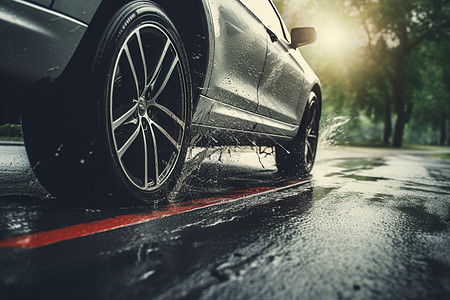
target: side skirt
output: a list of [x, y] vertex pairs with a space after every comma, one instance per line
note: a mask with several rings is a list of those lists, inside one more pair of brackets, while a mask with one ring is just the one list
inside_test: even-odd
[[256, 144], [263, 145], [273, 145], [284, 142], [290, 141], [297, 133], [299, 126], [286, 123], [263, 116], [228, 105], [207, 97], [200, 95], [199, 100], [193, 117], [192, 126], [192, 140], [195, 145], [252, 145]]

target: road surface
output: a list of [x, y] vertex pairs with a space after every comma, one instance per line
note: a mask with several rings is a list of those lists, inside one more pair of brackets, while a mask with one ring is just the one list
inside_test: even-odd
[[201, 165], [187, 176], [177, 198], [168, 203], [139, 207], [99, 208], [94, 205], [69, 203], [50, 197], [37, 182], [28, 163], [24, 147], [20, 145], [2, 145], [0, 149], [0, 291], [3, 299], [317, 299], [450, 299], [450, 163], [429, 156], [438, 152], [371, 150], [320, 150], [318, 159], [311, 178], [279, 178], [271, 155], [259, 155], [247, 149], [205, 156]]

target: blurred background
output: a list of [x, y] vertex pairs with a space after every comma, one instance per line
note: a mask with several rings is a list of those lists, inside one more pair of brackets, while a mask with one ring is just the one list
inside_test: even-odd
[[[399, 147], [411, 145], [450, 145], [450, 0], [273, 0], [288, 27], [315, 26], [318, 31], [318, 40], [313, 44], [299, 49], [322, 81], [324, 100], [322, 124], [322, 133], [326, 133], [335, 143], [365, 146], [376, 146]], [[0, 139], [22, 140], [20, 126], [8, 124], [0, 127]]]
[[338, 142], [360, 145], [399, 147], [412, 144], [435, 145], [450, 145], [450, 0], [274, 0], [275, 4], [279, 10], [288, 27], [315, 26], [319, 32], [316, 43], [300, 48], [302, 54], [321, 79], [324, 92], [324, 114], [322, 128], [329, 128], [337, 124], [335, 135]]

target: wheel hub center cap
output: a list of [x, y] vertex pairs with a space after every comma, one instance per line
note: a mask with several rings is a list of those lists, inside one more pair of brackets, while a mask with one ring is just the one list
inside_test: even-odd
[[143, 116], [146, 114], [147, 108], [147, 104], [145, 99], [144, 98], [140, 98], [138, 104], [138, 110], [140, 115]]

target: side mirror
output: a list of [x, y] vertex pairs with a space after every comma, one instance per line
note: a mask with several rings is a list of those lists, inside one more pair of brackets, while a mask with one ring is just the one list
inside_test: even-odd
[[295, 49], [301, 46], [307, 45], [312, 43], [316, 40], [317, 34], [316, 28], [314, 27], [300, 27], [296, 28], [291, 29], [291, 41], [292, 39], [291, 47]]

